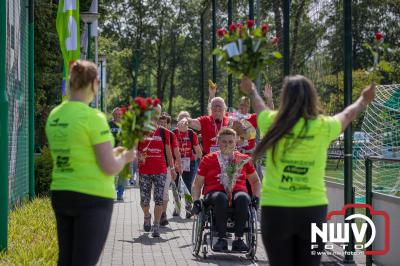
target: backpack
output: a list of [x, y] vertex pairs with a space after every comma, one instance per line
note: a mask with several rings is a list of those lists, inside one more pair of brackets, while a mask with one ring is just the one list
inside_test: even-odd
[[[166, 152], [165, 135], [165, 130], [166, 130], [170, 131], [169, 130], [165, 128], [160, 126], [159, 128], [160, 130], [160, 135], [162, 139], [164, 147], [164, 158], [167, 164], [168, 164], [168, 162]], [[170, 133], [170, 144], [172, 144], [172, 136]], [[171, 150], [173, 156], [173, 152], [171, 148]], [[172, 145], [171, 146], [172, 148]]]

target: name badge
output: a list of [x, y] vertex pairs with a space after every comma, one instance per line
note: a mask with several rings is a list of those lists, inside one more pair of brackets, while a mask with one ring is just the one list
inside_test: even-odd
[[181, 158], [182, 166], [184, 172], [190, 172], [190, 158], [188, 157], [184, 157], [186, 158]]
[[219, 147], [220, 146], [211, 146], [210, 148], [210, 152], [215, 152], [220, 150]]

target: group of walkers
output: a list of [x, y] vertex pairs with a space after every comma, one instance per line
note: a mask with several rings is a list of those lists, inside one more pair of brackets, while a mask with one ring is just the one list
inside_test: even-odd
[[[274, 110], [271, 86], [264, 87], [265, 102], [259, 94], [253, 82], [244, 76], [239, 87], [246, 96], [240, 99], [238, 112], [228, 114], [224, 99], [215, 96], [215, 88], [210, 88], [209, 114], [192, 119], [187, 111], [181, 111], [176, 119], [177, 123], [175, 130], [171, 128], [172, 118], [159, 107], [155, 107], [157, 113], [152, 122], [156, 129], [146, 135], [135, 149], [129, 150], [114, 144], [113, 134], [119, 129], [114, 125], [119, 119], [121, 110], [113, 109], [113, 120], [108, 123], [104, 114], [88, 105], [97, 93], [99, 80], [96, 65], [87, 61], [77, 61], [70, 68], [70, 98], [51, 111], [46, 124], [46, 132], [54, 164], [51, 188], [52, 194], [52, 205], [56, 216], [59, 248], [59, 265], [95, 265], [104, 246], [109, 229], [115, 193], [114, 179], [127, 163], [137, 162], [140, 204], [144, 214], [143, 231], [152, 232], [152, 237], [160, 237], [160, 226], [168, 225], [167, 208], [170, 183], [174, 181], [178, 188], [180, 179], [192, 195], [193, 206], [185, 202], [185, 215], [187, 219], [200, 211], [200, 200], [214, 208], [218, 239], [212, 248], [216, 251], [228, 251], [226, 236], [227, 210], [232, 206], [235, 223], [235, 238], [232, 243], [232, 251], [246, 251], [248, 248], [242, 238], [250, 204], [256, 207], [261, 204], [261, 222], [262, 238], [271, 265], [319, 265], [321, 256], [311, 253], [311, 223], [325, 223], [328, 202], [324, 182], [324, 174], [329, 143], [336, 138], [375, 97], [375, 85], [368, 86], [357, 101], [335, 116], [323, 116], [315, 87], [311, 81], [301, 75], [286, 77], [282, 86], [278, 110]], [[238, 172], [231, 190], [226, 191], [229, 163], [247, 160]], [[123, 181], [117, 183], [117, 198], [121, 200], [123, 191]], [[265, 156], [266, 164], [263, 172], [258, 161]], [[150, 203], [153, 190], [154, 211], [150, 213]], [[256, 128], [260, 131], [261, 140], [256, 144]], [[173, 215], [180, 215], [179, 209], [175, 209]], [[255, 113], [249, 114], [250, 104]]]

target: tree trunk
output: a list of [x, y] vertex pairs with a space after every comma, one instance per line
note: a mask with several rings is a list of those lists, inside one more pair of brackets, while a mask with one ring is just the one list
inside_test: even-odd
[[290, 59], [291, 61], [292, 71], [290, 72], [295, 73], [297, 73], [296, 58], [297, 49], [298, 39], [298, 35], [299, 27], [301, 22], [301, 18], [303, 14], [306, 0], [302, 0], [300, 3], [296, 13], [294, 25], [293, 34], [292, 47]]
[[160, 100], [162, 103], [164, 94], [163, 85], [163, 76], [162, 57], [162, 52], [163, 32], [163, 20], [161, 17], [161, 20], [159, 24], [159, 38], [157, 46], [157, 71], [156, 69], [157, 77], [157, 96]]
[[176, 57], [176, 37], [177, 39], [176, 32], [175, 34], [172, 30], [171, 46], [172, 54], [172, 62], [171, 66], [172, 66], [170, 82], [170, 90], [169, 101], [168, 112], [170, 115], [172, 114], [173, 98], [175, 94], [175, 88], [174, 81], [176, 69], [177, 62]]

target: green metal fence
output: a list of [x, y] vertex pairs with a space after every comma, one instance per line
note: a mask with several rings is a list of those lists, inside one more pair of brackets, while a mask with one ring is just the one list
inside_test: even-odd
[[0, 113], [0, 190], [0, 250], [7, 249], [7, 238], [8, 210], [34, 196], [33, 157], [33, 134], [34, 130], [33, 111], [34, 102], [33, 87], [33, 0], [10, 0], [8, 1], [0, 1]]

